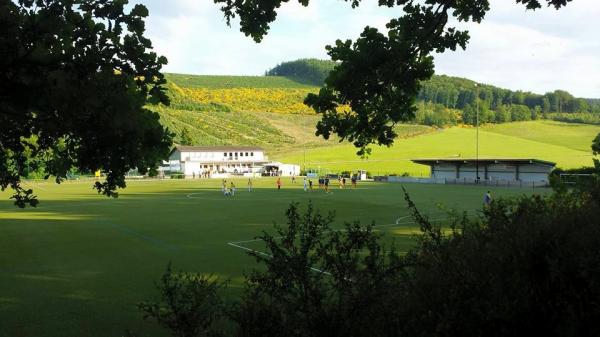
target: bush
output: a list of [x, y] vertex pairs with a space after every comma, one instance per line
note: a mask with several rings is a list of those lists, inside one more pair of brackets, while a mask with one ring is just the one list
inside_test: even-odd
[[551, 113], [546, 115], [548, 119], [564, 122], [571, 123], [579, 123], [596, 125], [600, 125], [600, 113]]
[[423, 220], [419, 221], [425, 230], [418, 248], [407, 255], [406, 261], [411, 271], [403, 282], [407, 296], [402, 303], [406, 310], [401, 316], [410, 322], [402, 335], [423, 336], [525, 336], [529, 335], [550, 336], [598, 336], [600, 330], [595, 322], [600, 316], [600, 289], [597, 284], [600, 279], [600, 228], [597, 223], [600, 209], [597, 199], [585, 193], [574, 191], [560, 193], [547, 197], [536, 196], [517, 199], [496, 201], [484, 211], [482, 220], [457, 219], [449, 236]]
[[524, 121], [531, 120], [532, 113], [531, 110], [527, 107], [528, 106], [515, 104], [510, 107], [511, 116], [511, 120], [514, 121]]
[[215, 326], [224, 316], [223, 306], [218, 293], [220, 289], [224, 288], [225, 284], [207, 276], [195, 273], [172, 273], [170, 263], [157, 286], [161, 297], [158, 301], [141, 303], [137, 306], [144, 314], [144, 319], [153, 319], [161, 326], [172, 331], [174, 336], [183, 337], [216, 336], [220, 334]]
[[181, 172], [174, 171], [170, 172], [170, 179], [185, 179], [185, 174], [182, 172]]

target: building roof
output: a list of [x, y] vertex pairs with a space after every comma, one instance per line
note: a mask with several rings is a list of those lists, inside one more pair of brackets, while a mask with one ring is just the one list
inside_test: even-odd
[[537, 164], [550, 166], [555, 167], [556, 163], [548, 161], [536, 159], [505, 158], [482, 158], [478, 159], [472, 158], [429, 158], [425, 159], [411, 159], [414, 163], [432, 166], [436, 164], [444, 163], [453, 164], [477, 164], [477, 163], [486, 165], [487, 164], [531, 164]]
[[215, 152], [244, 151], [264, 151], [262, 148], [253, 146], [189, 146], [177, 145], [172, 151], [178, 150], [181, 152]]

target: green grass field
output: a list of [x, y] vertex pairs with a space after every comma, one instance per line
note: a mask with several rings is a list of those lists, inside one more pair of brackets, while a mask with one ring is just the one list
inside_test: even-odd
[[[408, 216], [400, 184], [361, 183], [358, 190], [332, 188], [334, 193], [326, 194], [322, 191], [302, 192], [300, 181], [294, 185], [286, 178], [283, 190], [276, 191], [273, 179], [256, 179], [254, 192], [245, 191], [245, 180], [237, 180], [238, 194], [230, 198], [222, 196], [217, 181], [194, 180], [132, 181], [118, 199], [109, 199], [96, 195], [91, 188], [92, 182], [67, 182], [60, 185], [49, 183], [30, 183], [42, 200], [38, 209], [16, 209], [8, 199], [8, 191], [0, 194], [0, 336], [121, 336], [126, 328], [145, 336], [167, 336], [164, 331], [143, 320], [135, 305], [140, 301], [155, 298], [154, 284], [171, 260], [175, 270], [203, 272], [232, 280], [228, 292], [232, 297], [239, 293], [244, 272], [256, 267], [253, 260], [240, 249], [230, 246], [227, 242], [253, 239], [264, 230], [271, 230], [273, 222], [283, 223], [286, 207], [294, 200], [305, 206], [309, 199], [322, 211], [336, 211], [336, 227], [344, 221], [360, 220], [365, 224], [373, 220], [400, 249], [406, 249], [413, 244], [413, 236], [417, 229], [405, 219], [395, 226], [397, 218]], [[405, 185], [422, 210], [436, 218], [446, 216], [437, 214], [437, 203], [463, 210], [474, 210], [480, 207], [485, 188], [469, 186], [420, 185]], [[491, 190], [495, 197], [532, 193], [531, 189], [500, 189]], [[244, 243], [251, 249], [260, 249], [260, 243]]]

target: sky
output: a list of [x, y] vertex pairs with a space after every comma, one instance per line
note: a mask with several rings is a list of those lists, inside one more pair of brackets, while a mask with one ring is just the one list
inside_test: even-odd
[[[308, 7], [303, 7], [293, 0], [283, 5], [270, 31], [260, 44], [240, 32], [236, 21], [228, 27], [218, 6], [211, 0], [137, 0], [132, 3], [144, 3], [151, 12], [147, 22], [147, 35], [153, 42], [156, 52], [167, 57], [170, 61], [163, 71], [180, 73], [222, 75], [260, 75], [281, 62], [304, 58], [328, 59], [324, 46], [334, 43], [336, 39], [355, 39], [367, 25], [383, 30], [389, 19], [403, 15], [401, 9], [378, 8], [376, 0], [364, 0], [359, 8], [353, 9], [343, 0], [312, 0]], [[491, 10], [481, 24], [453, 22], [459, 27], [468, 29], [472, 38], [466, 50], [450, 51], [436, 56], [436, 73], [464, 77], [480, 82], [514, 90], [521, 90], [543, 93], [557, 89], [567, 90], [578, 97], [600, 98], [600, 0], [575, 0], [566, 7], [558, 11], [552, 8], [546, 8], [536, 11], [528, 11], [514, 0], [491, 0]]]

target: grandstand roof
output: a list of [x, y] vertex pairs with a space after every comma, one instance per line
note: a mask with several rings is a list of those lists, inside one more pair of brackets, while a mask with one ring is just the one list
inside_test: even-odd
[[486, 165], [493, 164], [536, 164], [552, 166], [556, 166], [556, 163], [548, 161], [536, 159], [505, 158], [481, 158], [477, 159], [473, 158], [425, 158], [423, 159], [411, 159], [414, 163], [432, 166], [432, 165], [444, 163], [453, 164], [477, 164], [477, 163]]

